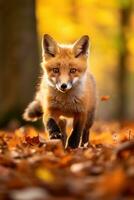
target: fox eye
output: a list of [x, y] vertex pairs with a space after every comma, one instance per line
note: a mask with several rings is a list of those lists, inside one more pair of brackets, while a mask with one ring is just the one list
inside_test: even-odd
[[59, 68], [53, 68], [53, 72], [55, 73], [59, 73]]
[[70, 71], [70, 73], [75, 73], [76, 71], [76, 69], [75, 68], [71, 68]]

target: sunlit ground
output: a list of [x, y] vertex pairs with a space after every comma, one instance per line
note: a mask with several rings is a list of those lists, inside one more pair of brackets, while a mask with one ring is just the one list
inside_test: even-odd
[[[103, 122], [96, 122], [91, 130], [90, 141], [91, 146], [88, 148], [79, 148], [74, 150], [68, 149], [65, 150], [60, 140], [48, 140], [47, 133], [36, 130], [32, 127], [22, 127], [12, 132], [10, 131], [1, 131], [0, 134], [0, 190], [0, 199], [3, 200], [7, 199], [14, 200], [22, 199], [23, 200], [34, 200], [77, 200], [78, 199], [111, 200], [119, 199], [124, 200], [132, 200], [134, 196], [133, 186], [134, 182], [134, 159], [133, 155], [134, 151], [134, 124], [125, 124], [121, 127], [118, 122], [109, 123]], [[70, 133], [70, 127], [66, 130]]]
[[[134, 123], [127, 122], [122, 124], [121, 124], [118, 122], [103, 122], [105, 121], [98, 122], [96, 121], [90, 131], [90, 138], [89, 140], [92, 145], [98, 145], [100, 144], [108, 146], [115, 146], [122, 142], [126, 140], [133, 140], [134, 138]], [[40, 139], [47, 140], [49, 139], [48, 135], [46, 132], [38, 130], [31, 126], [27, 126], [29, 127], [22, 127], [12, 132], [2, 131], [0, 133], [1, 137], [6, 138], [6, 136], [9, 140], [9, 146], [12, 148], [16, 147], [16, 145], [26, 140], [27, 137], [32, 140], [33, 137], [33, 143], [35, 138], [35, 144], [36, 142], [36, 138], [39, 137], [38, 139], [37, 142], [38, 143]], [[69, 123], [66, 130], [67, 132], [68, 137], [69, 136], [71, 132], [71, 123]]]

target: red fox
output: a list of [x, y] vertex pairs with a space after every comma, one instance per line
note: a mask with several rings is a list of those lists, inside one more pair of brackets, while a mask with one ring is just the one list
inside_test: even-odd
[[89, 72], [88, 61], [89, 37], [86, 35], [82, 36], [78, 41], [71, 45], [64, 45], [58, 44], [49, 34], [44, 34], [42, 42], [42, 52], [43, 60], [41, 64], [43, 71], [43, 76], [41, 80], [39, 91], [37, 93], [33, 102], [29, 104], [25, 111], [23, 116], [25, 120], [30, 120], [34, 121], [43, 116], [43, 120], [45, 127], [49, 134], [50, 139], [64, 139], [63, 133], [65, 129], [65, 123], [62, 123], [61, 116], [66, 117], [73, 118], [73, 129], [71, 134], [67, 142], [67, 147], [74, 148], [88, 144], [89, 138], [89, 130], [93, 123], [95, 110], [96, 106], [96, 86], [95, 81], [93, 77]]

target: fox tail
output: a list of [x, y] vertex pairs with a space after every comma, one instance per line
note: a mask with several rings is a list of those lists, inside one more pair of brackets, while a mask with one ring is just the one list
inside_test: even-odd
[[35, 100], [31, 102], [25, 110], [23, 115], [23, 119], [27, 121], [36, 121], [43, 116], [43, 110], [41, 104], [38, 100]]

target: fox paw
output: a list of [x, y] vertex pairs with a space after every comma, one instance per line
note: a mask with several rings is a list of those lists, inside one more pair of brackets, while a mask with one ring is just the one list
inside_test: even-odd
[[63, 137], [63, 134], [58, 132], [53, 132], [55, 133], [51, 133], [50, 138], [51, 139], [61, 139], [62, 141]]

